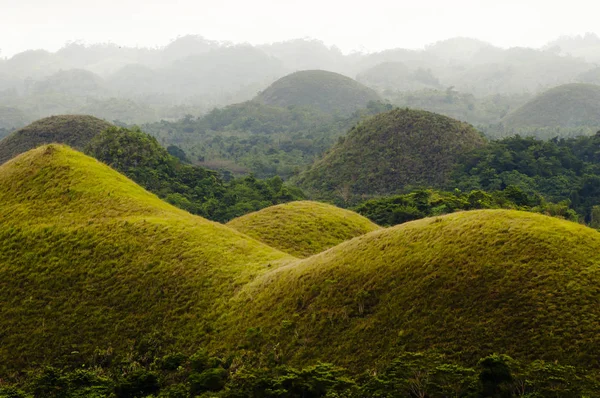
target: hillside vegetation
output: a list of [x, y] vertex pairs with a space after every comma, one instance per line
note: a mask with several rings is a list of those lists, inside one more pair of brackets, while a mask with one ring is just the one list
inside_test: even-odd
[[165, 350], [194, 346], [206, 336], [223, 305], [238, 287], [248, 282], [258, 275], [276, 267], [291, 257], [219, 224], [191, 215], [164, 202], [100, 162], [61, 145], [48, 145], [33, 150], [16, 158], [0, 167], [0, 310], [2, 341], [0, 348], [0, 374], [34, 365], [71, 363], [81, 356], [91, 357], [94, 352], [124, 352], [152, 341], [157, 335], [166, 340]]
[[447, 117], [425, 111], [402, 109], [397, 109], [368, 118], [353, 128], [321, 159], [299, 177], [298, 184], [314, 197], [333, 199], [340, 203], [351, 203], [359, 198], [365, 198], [399, 192], [410, 186], [440, 186], [446, 182], [460, 155], [485, 144], [485, 140], [472, 126]]
[[[494, 391], [510, 391], [520, 384], [528, 391], [596, 391], [593, 379], [583, 378], [599, 370], [600, 310], [596, 303], [600, 294], [600, 233], [582, 225], [530, 213], [501, 210], [471, 211], [415, 221], [387, 229], [376, 229], [302, 261], [221, 224], [214, 223], [172, 207], [100, 162], [61, 145], [51, 144], [30, 151], [0, 166], [0, 315], [2, 319], [0, 355], [0, 395], [27, 397], [6, 383], [24, 387], [35, 397], [115, 396], [119, 398], [155, 395], [183, 397], [214, 393], [224, 397], [290, 396], [338, 394], [346, 397], [393, 396], [416, 389], [434, 396], [481, 391], [477, 396], [493, 396]], [[322, 220], [345, 213], [326, 205]], [[489, 381], [498, 368], [508, 377]], [[298, 203], [317, 214], [315, 203]], [[294, 228], [281, 227], [282, 237]], [[424, 375], [426, 380], [416, 385], [415, 378]]]
[[[526, 138], [517, 136], [491, 142], [486, 146], [464, 155], [447, 186], [452, 189], [458, 188], [463, 191], [480, 190], [495, 193], [509, 187], [516, 188], [527, 196], [537, 196], [541, 195], [549, 201], [566, 203], [581, 215], [584, 220], [600, 227], [598, 212], [600, 200], [600, 154], [597, 150], [600, 146], [600, 132], [593, 135], [567, 139], [555, 139], [544, 141], [530, 137]], [[523, 203], [523, 199], [516, 198], [516, 202]]]
[[92, 116], [82, 115], [62, 115], [41, 119], [11, 134], [0, 141], [0, 164], [18, 155], [43, 144], [56, 143], [60, 143], [65, 144], [77, 149], [82, 150], [90, 141], [95, 136], [104, 130], [112, 126], [110, 123]]
[[327, 113], [333, 113], [350, 114], [358, 109], [363, 108], [371, 101], [377, 101], [381, 99], [375, 91], [348, 77], [332, 72], [321, 70], [310, 70], [293, 73], [278, 80], [259, 94], [254, 100], [269, 105], [282, 107], [295, 106], [310, 106]]
[[227, 225], [272, 247], [300, 258], [304, 258], [321, 252], [345, 241], [378, 229], [377, 225], [365, 218], [351, 211], [338, 208], [327, 204], [307, 201], [298, 201], [267, 208], [232, 220]]
[[[276, 346], [279, 360], [300, 363], [316, 359], [354, 368], [381, 366], [406, 351], [437, 352], [465, 364], [472, 363], [481, 357], [496, 352], [502, 352], [522, 360], [540, 359], [578, 366], [597, 368], [600, 338], [600, 308], [596, 304], [600, 291], [600, 233], [578, 224], [541, 215], [509, 210], [480, 210], [425, 219], [370, 233], [341, 244], [328, 251], [260, 276], [237, 295], [220, 331], [228, 336], [221, 344], [232, 346], [244, 341], [256, 349], [270, 350]], [[250, 329], [258, 334], [247, 334]]]
[[364, 117], [391, 109], [391, 105], [378, 102], [369, 102], [365, 109], [361, 109], [348, 116], [335, 115], [323, 112], [311, 106], [292, 106], [288, 107], [270, 106], [252, 100], [220, 109], [214, 109], [203, 117], [195, 118], [190, 117], [174, 122], [165, 121], [144, 125], [144, 130], [155, 136], [165, 146], [176, 145], [185, 151], [192, 162], [213, 169], [224, 169], [235, 174], [253, 173], [256, 177], [263, 178], [278, 176], [287, 179], [313, 162], [317, 157], [330, 148], [338, 137], [344, 134], [346, 130]]
[[569, 136], [585, 134], [590, 134], [600, 129], [600, 86], [589, 84], [580, 84], [568, 84], [556, 87], [542, 93], [508, 115], [503, 121], [506, 129], [510, 132], [515, 132], [527, 135], [535, 135], [542, 138], [552, 138], [556, 136]]
[[175, 206], [215, 221], [225, 222], [250, 212], [274, 205], [304, 198], [303, 193], [298, 189], [283, 183], [282, 178], [276, 177], [260, 181], [251, 175], [241, 178], [229, 178], [226, 182], [217, 172], [185, 163], [186, 157], [179, 147], [172, 146], [167, 149], [163, 148], [155, 139], [137, 128], [129, 129], [118, 127], [111, 127], [98, 135], [86, 146], [85, 152], [127, 176], [146, 189]]

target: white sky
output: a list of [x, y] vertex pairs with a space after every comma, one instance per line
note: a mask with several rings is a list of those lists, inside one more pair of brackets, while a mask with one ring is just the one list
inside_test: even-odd
[[0, 57], [9, 57], [25, 49], [40, 48], [55, 51], [69, 41], [79, 40], [85, 43], [110, 42], [122, 45], [151, 47], [164, 46], [179, 35], [199, 34], [209, 39], [257, 44], [306, 37], [319, 39], [330, 45], [335, 44], [345, 52], [354, 50], [379, 51], [388, 48], [420, 48], [435, 41], [458, 36], [477, 38], [501, 47], [520, 46], [538, 47], [562, 35], [573, 35], [599, 31], [600, 2], [591, 0], [424, 0], [211, 0], [0, 0]]

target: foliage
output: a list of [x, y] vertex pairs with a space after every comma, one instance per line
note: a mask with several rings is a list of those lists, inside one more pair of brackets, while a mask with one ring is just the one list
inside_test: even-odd
[[349, 398], [372, 397], [380, 398], [407, 397], [429, 397], [434, 398], [457, 397], [500, 397], [585, 396], [594, 392], [597, 387], [596, 373], [584, 369], [540, 361], [522, 362], [505, 355], [492, 354], [479, 360], [474, 366], [465, 367], [431, 351], [421, 352], [403, 352], [380, 371], [357, 374], [329, 363], [318, 363], [300, 368], [272, 362], [258, 365], [251, 358], [256, 355], [239, 355], [229, 361], [213, 356], [204, 370], [193, 369], [191, 357], [184, 356], [181, 365], [176, 369], [157, 370], [155, 360], [143, 367], [133, 357], [120, 359], [118, 365], [109, 368], [99, 367], [87, 369], [85, 365], [74, 369], [43, 368], [29, 372], [27, 377], [12, 385], [0, 382], [0, 398], [23, 398], [54, 397], [69, 398], [92, 397], [117, 397], [121, 398], [150, 397], [177, 398], [207, 397], [226, 398]]
[[278, 175], [285, 179], [295, 174], [302, 168], [313, 162], [315, 158], [331, 147], [337, 138], [362, 117], [389, 110], [388, 105], [374, 102], [369, 103], [366, 108], [355, 112], [349, 116], [332, 115], [318, 110], [311, 106], [291, 106], [285, 107], [269, 106], [253, 100], [243, 103], [213, 110], [201, 118], [187, 117], [175, 122], [163, 122], [144, 125], [144, 130], [156, 137], [163, 145], [176, 145], [184, 150], [192, 161], [209, 168], [218, 169], [226, 169], [237, 174], [243, 174], [250, 171], [260, 178], [272, 177]]
[[498, 191], [488, 192], [477, 190], [463, 193], [459, 189], [452, 192], [447, 192], [431, 190], [418, 190], [407, 194], [391, 196], [368, 200], [355, 208], [358, 213], [383, 226], [390, 226], [427, 217], [437, 216], [458, 211], [482, 209], [513, 209], [537, 212], [576, 221], [580, 220], [578, 214], [564, 202], [558, 204], [548, 203], [538, 194], [528, 194], [518, 187], [512, 185]]
[[227, 225], [272, 247], [300, 258], [308, 257], [326, 250], [342, 242], [378, 229], [379, 227], [358, 214], [323, 203], [304, 201], [298, 201], [270, 207], [257, 212], [248, 214], [230, 221]]
[[[195, 214], [217, 221], [226, 221], [232, 218], [273, 205], [302, 198], [303, 194], [297, 189], [287, 186], [277, 177], [262, 181], [249, 176], [224, 183], [217, 172], [183, 163], [180, 159], [172, 155], [159, 144], [156, 139], [144, 133], [138, 128], [129, 129], [114, 127], [106, 130], [93, 139], [86, 148], [86, 153], [107, 164], [129, 177], [145, 188], [174, 205]], [[182, 157], [181, 152], [171, 147], [171, 151]]]
[[600, 146], [600, 134], [568, 139], [554, 139], [545, 141], [517, 136], [491, 142], [488, 146], [466, 154], [460, 162], [452, 179], [447, 185], [452, 188], [458, 188], [465, 191], [480, 189], [490, 192], [500, 191], [509, 186], [516, 187], [528, 195], [540, 194], [552, 202], [561, 202], [568, 201], [569, 205], [589, 223], [592, 219], [592, 208], [600, 202], [600, 158], [597, 151]]

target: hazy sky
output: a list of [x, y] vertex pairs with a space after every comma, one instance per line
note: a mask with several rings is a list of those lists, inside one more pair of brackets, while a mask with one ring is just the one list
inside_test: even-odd
[[373, 51], [396, 47], [417, 48], [442, 39], [458, 36], [467, 36], [481, 39], [502, 47], [519, 46], [538, 47], [561, 35], [572, 35], [600, 31], [597, 17], [600, 10], [599, 2], [591, 0], [572, 0], [567, 2], [554, 0], [370, 0], [357, 1], [319, 0], [97, 0], [0, 0], [0, 56], [6, 57], [27, 49], [42, 48], [55, 51], [69, 41], [81, 40], [85, 43], [108, 42], [130, 46], [164, 46], [179, 35], [199, 34], [209, 39], [257, 44], [303, 37], [317, 38], [330, 45], [335, 44], [346, 52], [354, 50]]

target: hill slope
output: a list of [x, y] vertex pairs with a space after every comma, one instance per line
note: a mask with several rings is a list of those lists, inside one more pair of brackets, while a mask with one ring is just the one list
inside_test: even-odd
[[600, 296], [600, 233], [581, 225], [537, 214], [504, 210], [481, 210], [420, 220], [361, 236], [320, 254], [268, 273], [249, 285], [236, 297], [226, 323], [219, 329], [230, 335], [222, 344], [246, 341], [242, 333], [250, 327], [261, 331], [262, 340], [254, 341], [255, 345], [267, 350], [276, 345], [280, 359], [300, 363], [310, 360], [325, 360], [359, 369], [367, 364], [375, 368], [405, 351], [437, 351], [464, 363], [471, 363], [488, 354], [502, 352], [519, 359], [537, 359], [598, 368], [600, 349], [600, 307], [596, 304]]
[[63, 115], [59, 116], [53, 116], [39, 120], [13, 133], [0, 141], [0, 165], [17, 155], [44, 144], [55, 143], [62, 143], [81, 150], [95, 135], [112, 126], [110, 123], [92, 116], [82, 115]]
[[9, 369], [23, 368], [34, 363], [68, 363], [74, 352], [88, 357], [97, 349], [124, 353], [129, 347], [138, 345], [155, 335], [165, 340], [164, 349], [193, 347], [205, 338], [211, 324], [220, 314], [219, 309], [236, 288], [290, 257], [224, 226], [192, 215], [167, 204], [108, 167], [91, 158], [60, 145], [49, 145], [38, 148], [16, 158], [0, 167], [0, 311], [2, 344], [0, 348], [0, 374]]
[[505, 117], [504, 123], [507, 128], [518, 130], [529, 128], [568, 128], [585, 127], [600, 128], [600, 86], [589, 84], [566, 84], [551, 89], [537, 96], [533, 99]]
[[317, 197], [331, 197], [332, 191], [336, 199], [350, 202], [358, 196], [365, 197], [397, 192], [408, 186], [420, 185], [439, 186], [445, 182], [458, 157], [468, 151], [484, 145], [484, 139], [472, 126], [444, 116], [424, 111], [404, 109], [396, 109], [375, 116], [360, 123], [348, 132], [347, 136], [336, 145], [299, 178], [299, 185]]
[[270, 246], [297, 257], [303, 258], [323, 251], [345, 241], [378, 229], [379, 227], [366, 218], [353, 212], [323, 203], [304, 201], [297, 201], [289, 203], [270, 207], [232, 220], [227, 225]]
[[258, 95], [254, 100], [269, 105], [281, 107], [296, 106], [311, 106], [328, 113], [339, 112], [343, 114], [349, 114], [360, 108], [364, 108], [371, 101], [376, 101], [381, 99], [375, 91], [348, 77], [332, 72], [320, 70], [310, 70], [293, 73], [278, 80]]

